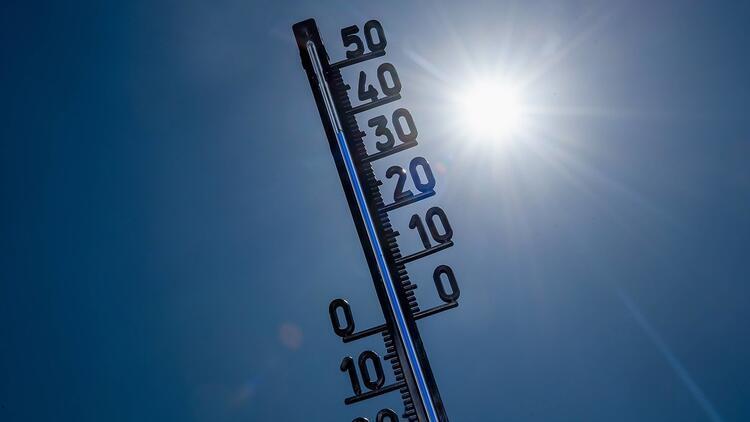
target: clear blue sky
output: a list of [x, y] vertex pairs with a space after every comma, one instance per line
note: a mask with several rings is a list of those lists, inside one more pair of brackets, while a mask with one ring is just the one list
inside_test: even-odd
[[[453, 265], [462, 289], [461, 308], [419, 323], [447, 410], [452, 421], [750, 421], [750, 273], [747, 244], [750, 239], [750, 8], [730, 2], [368, 2], [228, 1], [3, 3], [0, 18], [2, 118], [1, 133], [0, 421], [349, 421], [360, 415], [373, 419], [378, 405], [400, 406], [396, 396], [351, 407], [342, 405], [351, 388], [338, 367], [342, 357], [369, 347], [383, 353], [378, 340], [345, 346], [331, 332], [326, 306], [336, 296], [350, 299], [359, 328], [380, 323], [372, 286], [293, 39], [291, 24], [314, 16], [334, 61], [343, 57], [338, 29], [378, 17], [388, 34], [388, 58], [398, 69], [404, 87], [402, 105], [411, 110], [419, 130], [420, 147], [408, 154], [424, 155], [437, 167], [437, 197], [418, 207], [443, 206], [455, 230], [455, 248], [411, 269], [424, 305], [438, 303], [428, 273], [440, 261]], [[534, 106], [525, 134], [500, 146], [473, 140], [444, 99], [475, 73], [507, 72], [527, 81], [523, 100]], [[407, 239], [406, 216], [394, 217]]]

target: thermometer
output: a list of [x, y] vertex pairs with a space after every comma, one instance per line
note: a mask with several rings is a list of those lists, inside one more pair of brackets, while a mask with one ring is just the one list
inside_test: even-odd
[[[403, 255], [397, 241], [400, 234], [391, 224], [388, 213], [434, 196], [436, 181], [428, 161], [422, 157], [412, 158], [408, 170], [394, 165], [385, 172], [385, 178], [396, 178], [396, 187], [391, 199], [386, 201], [381, 193], [382, 183], [376, 176], [371, 163], [417, 146], [417, 130], [411, 113], [405, 108], [399, 107], [389, 115], [379, 115], [367, 121], [378, 139], [372, 152], [368, 151], [363, 140], [368, 135], [360, 130], [356, 119], [357, 115], [401, 100], [401, 82], [394, 65], [384, 61], [378, 66], [374, 79], [361, 70], [356, 86], [360, 105], [353, 106], [349, 96], [350, 85], [344, 82], [340, 69], [372, 60], [382, 60], [386, 53], [387, 40], [381, 23], [376, 20], [343, 28], [340, 34], [346, 50], [346, 59], [331, 64], [314, 20], [309, 19], [293, 25], [293, 31], [340, 179], [369, 268], [384, 318], [382, 325], [356, 331], [351, 305], [344, 298], [333, 299], [328, 308], [334, 332], [345, 344], [380, 333], [385, 344], [386, 354], [382, 357], [375, 351], [365, 350], [356, 357], [344, 357], [339, 368], [350, 380], [353, 394], [343, 401], [349, 405], [399, 390], [404, 407], [400, 415], [406, 421], [441, 422], [448, 419], [417, 325], [417, 321], [458, 306], [460, 291], [452, 267], [442, 264], [435, 266], [432, 277], [442, 304], [425, 310], [420, 310], [415, 293], [416, 285], [411, 282], [407, 270], [407, 264], [430, 256], [452, 246], [453, 230], [443, 209], [437, 206], [430, 207], [424, 215], [415, 212], [408, 225], [419, 237], [424, 248], [416, 252]], [[377, 412], [376, 422], [398, 422], [399, 414], [388, 407]], [[396, 382], [385, 385], [384, 361], [390, 364]], [[417, 192], [405, 188], [406, 180], [411, 180]], [[352, 422], [370, 422], [366, 417], [359, 417]]]

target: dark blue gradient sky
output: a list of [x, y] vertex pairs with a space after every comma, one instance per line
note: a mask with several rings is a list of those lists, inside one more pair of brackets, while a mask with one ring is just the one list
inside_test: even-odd
[[[388, 34], [388, 60], [396, 64], [404, 87], [402, 105], [411, 109], [420, 133], [420, 147], [390, 163], [423, 154], [437, 170], [437, 197], [418, 207], [443, 206], [455, 230], [456, 247], [411, 269], [424, 305], [438, 303], [428, 275], [439, 261], [453, 265], [462, 288], [461, 308], [419, 323], [451, 421], [750, 421], [750, 273], [747, 244], [750, 239], [750, 8], [731, 2], [341, 2], [229, 1], [2, 3], [2, 115], [1, 136], [0, 421], [348, 421], [400, 403], [395, 395], [352, 407], [342, 405], [351, 388], [338, 366], [342, 357], [367, 347], [383, 352], [377, 338], [345, 346], [332, 334], [326, 308], [333, 297], [349, 298], [360, 328], [381, 322], [369, 277], [291, 32], [292, 23], [315, 16], [333, 60], [343, 58], [338, 29], [378, 17]], [[524, 99], [536, 108], [523, 135], [501, 147], [472, 140], [444, 99], [475, 73], [509, 72], [526, 80]], [[403, 215], [395, 216], [407, 246], [414, 246]]]

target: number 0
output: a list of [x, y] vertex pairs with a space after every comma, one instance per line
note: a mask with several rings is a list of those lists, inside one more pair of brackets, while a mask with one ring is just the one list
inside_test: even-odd
[[[434, 270], [433, 279], [440, 298], [447, 303], [454, 302], [460, 297], [460, 290], [458, 285], [452, 268], [446, 265], [440, 265]], [[442, 275], [446, 276], [451, 289], [451, 294], [446, 293]]]

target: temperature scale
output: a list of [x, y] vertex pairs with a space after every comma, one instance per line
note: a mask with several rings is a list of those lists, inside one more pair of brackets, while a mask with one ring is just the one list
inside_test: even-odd
[[[314, 20], [310, 19], [293, 25], [293, 30], [342, 185], [370, 271], [384, 318], [384, 324], [356, 332], [351, 306], [346, 300], [338, 298], [330, 303], [329, 312], [334, 332], [346, 343], [379, 334], [384, 339], [386, 354], [381, 358], [375, 351], [365, 350], [356, 359], [348, 355], [342, 360], [340, 368], [349, 378], [354, 394], [343, 401], [348, 405], [398, 391], [403, 402], [402, 418], [409, 421], [428, 422], [449, 421], [418, 330], [417, 321], [457, 307], [460, 291], [452, 268], [442, 264], [436, 266], [432, 274], [435, 286], [443, 304], [429, 309], [420, 309], [415, 294], [416, 284], [411, 282], [407, 270], [407, 264], [427, 257], [452, 246], [453, 231], [443, 209], [436, 206], [429, 208], [424, 215], [414, 213], [409, 222], [409, 228], [416, 231], [425, 249], [403, 256], [396, 239], [401, 234], [392, 227], [388, 213], [435, 195], [435, 177], [427, 160], [421, 156], [412, 159], [407, 169], [397, 166], [389, 167], [385, 174], [386, 178], [396, 178], [396, 189], [386, 203], [380, 190], [382, 182], [376, 178], [372, 166], [375, 161], [417, 146], [417, 130], [411, 113], [405, 108], [397, 108], [390, 116], [380, 115], [367, 121], [378, 140], [374, 151], [368, 152], [362, 139], [367, 135], [359, 129], [355, 115], [401, 100], [401, 81], [393, 64], [385, 62], [379, 65], [374, 78], [360, 70], [357, 84], [357, 95], [362, 104], [353, 107], [348, 93], [351, 88], [342, 78], [341, 69], [385, 56], [387, 41], [382, 25], [376, 20], [367, 21], [361, 28], [355, 25], [341, 29], [342, 43], [347, 50], [345, 59], [331, 64]], [[399, 414], [386, 407], [377, 413], [376, 422], [398, 422]], [[396, 380], [393, 384], [385, 385], [383, 361], [389, 362]], [[405, 188], [406, 180], [411, 180], [418, 193]], [[352, 422], [368, 422], [368, 418], [360, 417]]]

